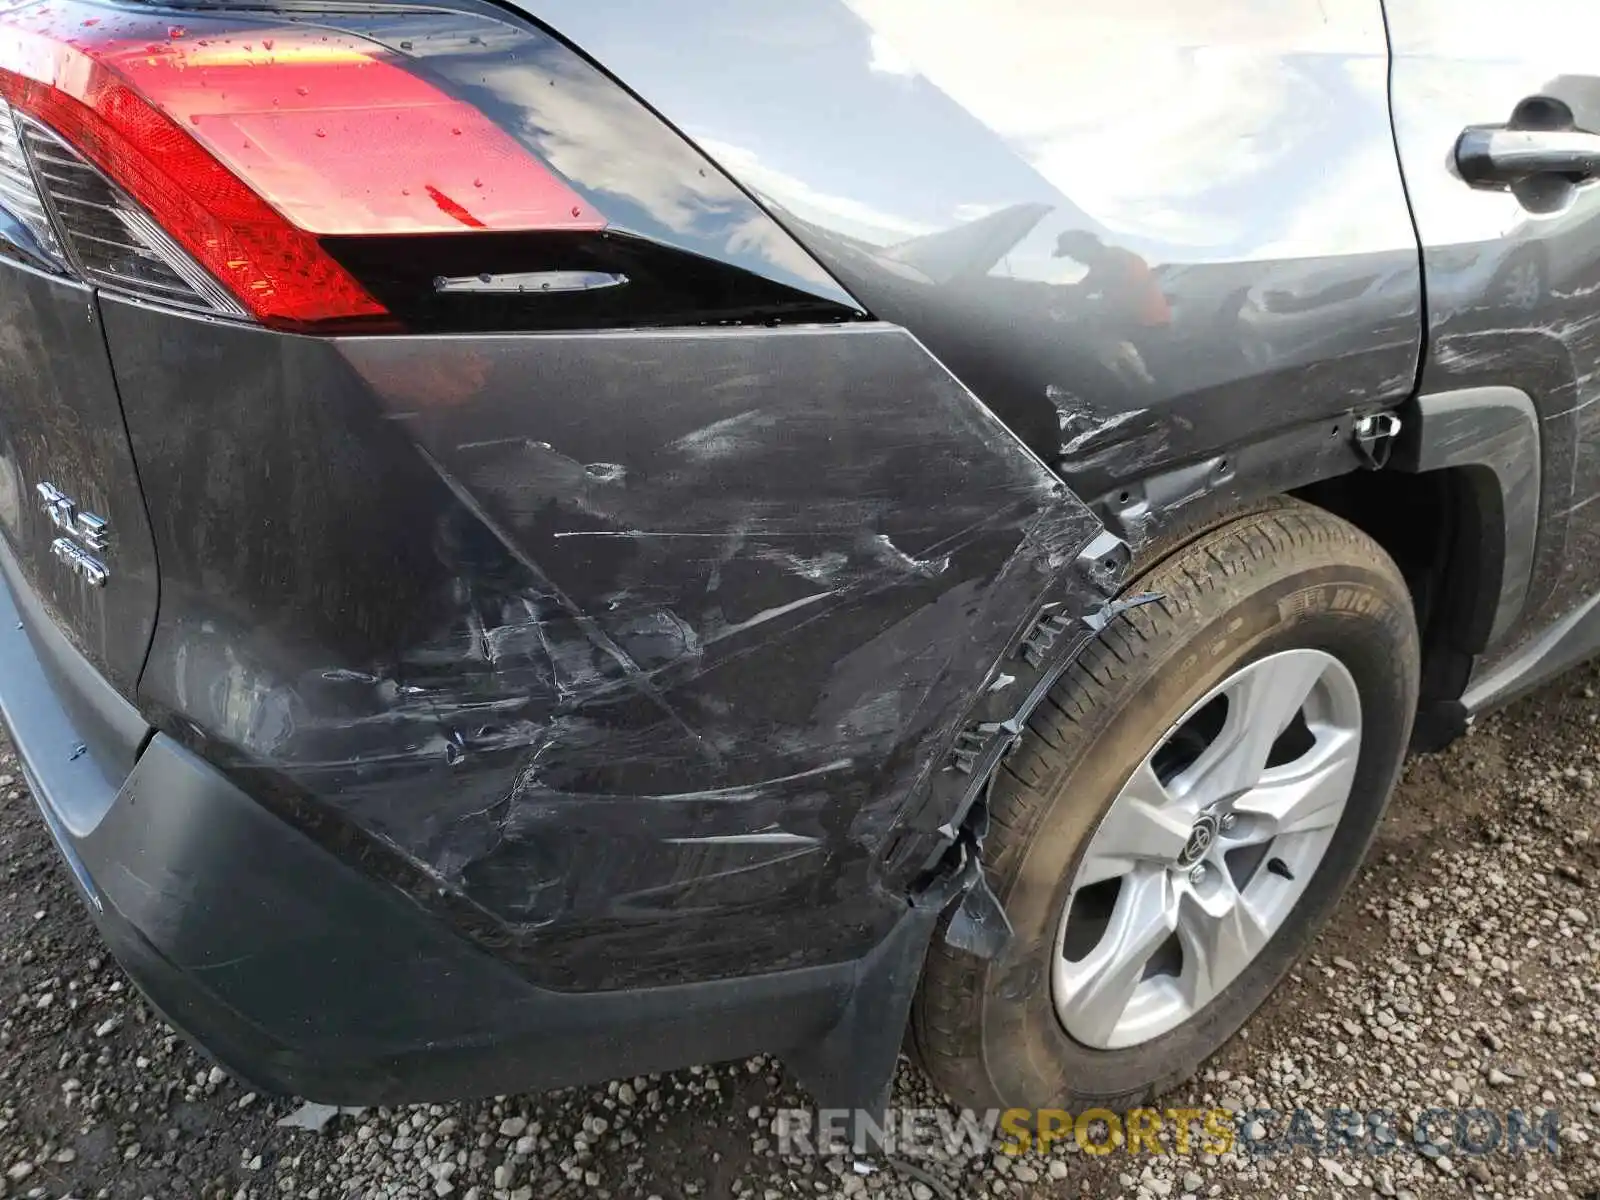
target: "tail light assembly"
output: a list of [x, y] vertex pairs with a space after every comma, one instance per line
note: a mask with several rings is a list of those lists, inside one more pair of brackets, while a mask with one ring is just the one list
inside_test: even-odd
[[699, 152], [608, 76], [548, 32], [482, 12], [405, 7], [163, 10], [148, 6], [43, 0], [0, 13], [0, 245], [36, 263], [144, 301], [301, 333], [580, 328], [643, 325], [850, 320], [862, 310], [774, 220]]

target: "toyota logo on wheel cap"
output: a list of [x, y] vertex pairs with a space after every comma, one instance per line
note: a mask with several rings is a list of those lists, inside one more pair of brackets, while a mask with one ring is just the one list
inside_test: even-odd
[[1218, 820], [1213, 814], [1203, 813], [1196, 822], [1178, 859], [1178, 866], [1187, 867], [1197, 862], [1207, 854], [1216, 840], [1218, 829]]

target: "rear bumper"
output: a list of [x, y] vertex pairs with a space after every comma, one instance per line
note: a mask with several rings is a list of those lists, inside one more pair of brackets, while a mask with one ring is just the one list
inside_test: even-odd
[[595, 994], [548, 992], [457, 935], [401, 894], [332, 855], [256, 802], [220, 771], [143, 723], [45, 619], [7, 560], [0, 590], [0, 705], [46, 823], [77, 878], [101, 933], [130, 975], [167, 1018], [253, 1087], [348, 1104], [396, 1103], [554, 1087], [824, 1043], [868, 982], [922, 950], [931, 920], [915, 910], [865, 959], [751, 977]]
[[1102, 530], [1094, 515], [907, 334], [890, 326], [328, 339], [290, 337], [102, 297], [106, 337], [160, 562], [160, 606], [136, 697], [160, 735], [67, 646], [19, 585], [26, 637], [0, 612], [0, 696], [45, 812], [121, 960], [172, 1021], [257, 1085], [342, 1103], [404, 1102], [556, 1086], [776, 1051], [825, 1107], [872, 1104], [891, 1073], [920, 964], [943, 897], [921, 875], [974, 790], [950, 750], [970, 725], [1000, 729], [1029, 692], [1023, 642], [1043, 613], [1089, 612], [1107, 594], [1113, 557], [1078, 560]]

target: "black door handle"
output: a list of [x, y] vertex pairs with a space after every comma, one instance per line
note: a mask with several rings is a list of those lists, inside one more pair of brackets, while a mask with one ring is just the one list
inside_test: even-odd
[[1473, 186], [1503, 188], [1536, 175], [1550, 174], [1586, 180], [1600, 174], [1600, 135], [1574, 129], [1545, 130], [1498, 127], [1470, 127], [1460, 134], [1455, 151], [1456, 165], [1462, 179]]

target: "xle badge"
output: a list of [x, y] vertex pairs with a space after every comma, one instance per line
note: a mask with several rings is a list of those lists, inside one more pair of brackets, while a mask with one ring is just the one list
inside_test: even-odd
[[103, 554], [110, 546], [110, 532], [108, 523], [104, 518], [79, 509], [75, 501], [47, 481], [36, 485], [42, 508], [53, 524], [67, 536], [57, 537], [51, 544], [51, 554], [93, 587], [103, 587], [109, 578], [109, 572], [97, 554]]

